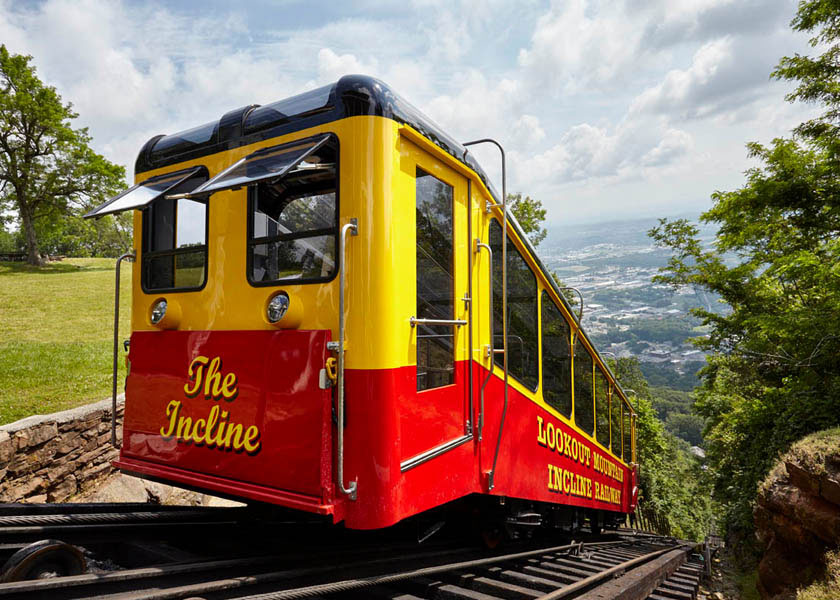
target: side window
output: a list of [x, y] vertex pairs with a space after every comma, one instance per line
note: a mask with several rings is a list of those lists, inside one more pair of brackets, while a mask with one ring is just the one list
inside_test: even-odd
[[[260, 181], [249, 186], [248, 280], [256, 285], [275, 285], [282, 282], [301, 283], [325, 281], [331, 279], [337, 271], [336, 259], [338, 227], [337, 183], [338, 161], [337, 143], [331, 139], [286, 174], [278, 179]], [[294, 154], [294, 148], [286, 153]]]
[[575, 422], [580, 429], [592, 435], [594, 427], [592, 374], [593, 360], [587, 349], [576, 335], [574, 358], [574, 408]]
[[[143, 212], [143, 227], [142, 286], [145, 291], [185, 290], [202, 288], [206, 280], [207, 250], [207, 204], [205, 200], [180, 199], [168, 199], [164, 197], [151, 203]], [[180, 188], [194, 188], [198, 183], [192, 177], [170, 193], [179, 193]]]
[[541, 295], [542, 347], [542, 393], [546, 402], [566, 417], [570, 417], [572, 412], [570, 327], [560, 311], [551, 299], [547, 292], [543, 291]]
[[625, 405], [623, 408], [623, 453], [624, 461], [628, 463], [632, 461], [631, 444], [631, 418], [629, 409]]
[[618, 393], [614, 388], [610, 399], [611, 429], [611, 447], [613, 454], [619, 457], [621, 456], [621, 409], [622, 401]]
[[[454, 196], [452, 187], [418, 168], [416, 175], [416, 233], [417, 239], [416, 262], [416, 282], [417, 286], [416, 311], [418, 318], [452, 320], [454, 316], [453, 215]], [[454, 328], [450, 326], [439, 326], [419, 325], [417, 329], [417, 391], [448, 385], [454, 383]]]
[[[538, 385], [538, 347], [537, 280], [524, 258], [519, 252], [512, 240], [508, 238], [507, 247], [508, 337], [508, 372], [531, 390], [536, 390]], [[494, 348], [503, 348], [502, 295], [502, 228], [494, 219], [490, 226], [490, 244], [493, 254], [493, 325], [495, 337]], [[495, 363], [503, 366], [503, 356], [499, 354], [495, 356]]]
[[597, 425], [596, 430], [596, 440], [606, 448], [609, 448], [610, 442], [609, 417], [609, 407], [608, 382], [600, 367], [596, 367], [595, 384], [596, 420]]

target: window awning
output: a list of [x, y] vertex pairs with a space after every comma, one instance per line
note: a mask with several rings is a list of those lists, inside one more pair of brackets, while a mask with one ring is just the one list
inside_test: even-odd
[[[330, 133], [314, 138], [261, 149], [245, 157], [192, 191], [168, 196], [172, 198], [193, 198], [210, 194], [223, 190], [245, 186], [267, 180], [278, 180], [300, 165], [305, 160], [312, 155], [330, 139]], [[317, 168], [317, 161], [312, 163], [311, 168]]]
[[188, 191], [188, 187], [197, 186], [205, 180], [196, 177], [195, 181], [181, 186], [202, 172], [206, 172], [205, 167], [197, 167], [189, 169], [182, 170], [153, 177], [122, 192], [84, 215], [84, 218], [100, 217], [108, 214], [112, 214], [128, 210], [142, 208], [172, 191]]

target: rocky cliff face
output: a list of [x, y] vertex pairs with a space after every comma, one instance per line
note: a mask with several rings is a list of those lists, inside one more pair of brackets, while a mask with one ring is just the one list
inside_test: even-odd
[[759, 538], [765, 545], [765, 551], [759, 565], [759, 591], [764, 599], [780, 600], [795, 597], [798, 589], [824, 577], [826, 553], [840, 546], [840, 428], [811, 435], [796, 443], [774, 468], [760, 488], [754, 515]]

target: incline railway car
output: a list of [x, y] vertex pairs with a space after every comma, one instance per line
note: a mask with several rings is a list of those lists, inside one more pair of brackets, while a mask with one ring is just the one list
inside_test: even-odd
[[324, 515], [351, 528], [380, 528], [465, 497], [511, 524], [569, 526], [588, 518], [595, 528], [621, 521], [636, 505], [634, 411], [536, 253], [464, 145], [457, 143], [378, 79], [347, 75], [336, 83], [273, 104], [239, 108], [204, 126], [148, 140], [136, 160], [136, 185], [89, 213], [89, 217], [134, 210], [133, 294], [122, 446], [117, 466], [125, 472], [167, 483]]

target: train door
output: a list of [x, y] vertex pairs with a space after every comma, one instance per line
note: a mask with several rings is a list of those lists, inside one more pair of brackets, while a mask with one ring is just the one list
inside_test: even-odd
[[406, 197], [402, 201], [405, 210], [414, 212], [414, 243], [409, 251], [413, 254], [415, 298], [411, 321], [413, 346], [408, 360], [416, 361], [416, 393], [407, 395], [407, 400], [400, 408], [401, 430], [401, 470], [406, 471], [471, 440], [469, 416], [469, 288], [468, 279], [469, 241], [467, 204], [468, 184], [465, 178], [403, 139], [401, 169], [404, 180], [413, 184], [403, 187]]

